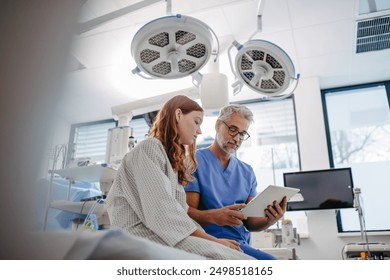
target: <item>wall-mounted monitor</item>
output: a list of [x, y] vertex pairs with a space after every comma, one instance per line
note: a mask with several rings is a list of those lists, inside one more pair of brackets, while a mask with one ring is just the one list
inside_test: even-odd
[[353, 202], [354, 198], [353, 189], [353, 182], [351, 168], [340, 168], [336, 169], [316, 170], [309, 171], [295, 172], [284, 173], [284, 186], [288, 187], [299, 188], [300, 190], [300, 195], [295, 197], [287, 203], [287, 211], [315, 210], [328, 209], [332, 209], [353, 208]]

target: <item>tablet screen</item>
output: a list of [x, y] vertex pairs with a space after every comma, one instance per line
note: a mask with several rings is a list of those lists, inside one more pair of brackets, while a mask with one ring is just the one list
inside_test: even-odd
[[246, 216], [251, 217], [265, 217], [265, 213], [264, 211], [268, 205], [272, 205], [274, 200], [281, 202], [284, 196], [287, 196], [287, 201], [291, 199], [295, 195], [299, 193], [299, 189], [272, 185], [267, 186], [262, 192], [258, 193], [247, 205], [242, 211]]

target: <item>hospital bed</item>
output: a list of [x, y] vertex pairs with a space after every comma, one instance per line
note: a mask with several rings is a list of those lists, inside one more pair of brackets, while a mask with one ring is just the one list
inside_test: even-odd
[[53, 260], [82, 260], [86, 259], [93, 260], [171, 260], [190, 260], [205, 259], [204, 257], [166, 246], [144, 239], [133, 236], [119, 229], [111, 229], [94, 232], [90, 231], [71, 231], [63, 230], [47, 232], [42, 232], [29, 235], [28, 237], [33, 245], [31, 248], [25, 248], [22, 259]]
[[[106, 260], [123, 259], [145, 260], [170, 259], [204, 259], [204, 257], [166, 246], [144, 239], [133, 236], [120, 229], [107, 229], [95, 231], [89, 230], [76, 230], [72, 229], [74, 220], [81, 219], [86, 216], [68, 211], [62, 211], [57, 209], [51, 208], [49, 212], [46, 231], [42, 231], [44, 220], [45, 206], [50, 183], [49, 179], [43, 178], [38, 181], [36, 186], [38, 194], [45, 194], [37, 196], [36, 201], [36, 210], [34, 214], [35, 225], [33, 233], [26, 233], [24, 239], [29, 240], [29, 246], [21, 245], [19, 249], [16, 243], [14, 252], [0, 252], [0, 259], [16, 259], [61, 260], [102, 259]], [[101, 195], [99, 184], [80, 182], [82, 181], [74, 181], [72, 185], [70, 199], [71, 202], [78, 202], [86, 198]], [[52, 189], [51, 201], [60, 201], [67, 197], [69, 187], [68, 180], [61, 178], [54, 178], [51, 185]]]

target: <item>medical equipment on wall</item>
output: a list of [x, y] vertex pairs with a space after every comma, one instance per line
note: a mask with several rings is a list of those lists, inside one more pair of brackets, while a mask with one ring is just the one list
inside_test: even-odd
[[81, 157], [79, 158], [75, 158], [70, 162], [69, 167], [71, 168], [87, 166], [94, 164], [96, 163], [92, 161], [90, 157]]
[[[357, 209], [356, 210], [358, 213], [362, 243], [353, 244], [356, 245], [361, 245], [361, 249], [359, 253], [360, 255], [360, 259], [371, 259], [372, 255], [371, 254], [371, 246], [369, 245], [367, 233], [365, 229], [365, 221], [363, 209], [361, 201], [362, 201], [361, 196], [361, 189], [356, 187], [353, 190], [354, 197], [353, 202], [353, 207]], [[346, 250], [346, 255], [349, 259], [350, 258], [356, 254], [356, 247], [355, 248], [351, 248], [351, 244], [347, 244], [342, 250]]]
[[293, 241], [294, 239], [294, 235], [292, 221], [288, 219], [283, 219], [282, 222], [282, 230], [281, 228], [282, 236], [282, 244], [290, 245]]
[[128, 140], [128, 149], [129, 151], [133, 149], [135, 146], [135, 145], [137, 142], [134, 136], [133, 137], [133, 133], [131, 133]]
[[365, 220], [363, 208], [362, 206], [361, 189], [356, 186], [353, 190], [354, 198], [353, 202], [353, 206], [356, 210], [358, 212], [362, 242], [358, 243], [351, 243], [347, 244], [343, 247], [342, 254], [343, 259], [349, 259], [372, 260], [390, 260], [390, 246], [387, 244], [379, 242], [369, 242], [368, 239], [367, 232], [365, 228]]
[[128, 125], [126, 126], [119, 126], [108, 130], [107, 138], [106, 155], [106, 163], [115, 166], [119, 165], [125, 154], [130, 151], [134, 147], [136, 142], [133, 133], [133, 129]]
[[[358, 260], [390, 260], [390, 245], [381, 242], [379, 243], [354, 243], [348, 244], [343, 247], [342, 254], [343, 259]], [[369, 256], [367, 252], [370, 252]]]
[[[264, 231], [264, 240], [266, 240], [261, 242], [267, 242], [266, 244], [262, 244], [262, 246], [267, 247], [283, 247], [294, 244], [300, 245], [300, 237], [298, 233], [297, 234], [297, 229], [293, 227], [292, 221], [288, 219], [284, 219], [277, 222], [277, 228], [270, 228]], [[281, 221], [281, 226], [278, 225]]]
[[360, 228], [361, 236], [363, 244], [364, 242], [368, 243], [368, 239], [365, 228], [365, 222], [363, 210], [361, 200], [361, 189], [359, 188], [354, 188], [353, 190], [354, 198], [353, 203], [353, 207], [357, 209], [355, 210], [358, 212]]
[[[229, 61], [231, 69], [237, 81], [232, 84], [233, 88], [233, 94], [235, 95], [239, 93], [244, 85], [271, 100], [276, 99], [283, 99], [292, 95], [298, 83], [299, 78], [299, 74], [295, 74], [294, 64], [286, 52], [276, 45], [268, 41], [257, 39], [252, 39], [257, 32], [261, 31], [262, 25], [261, 21], [262, 17], [262, 12], [265, 1], [260, 0], [257, 19], [258, 21], [258, 29], [245, 44], [241, 44], [234, 40], [228, 51]], [[234, 46], [237, 51], [235, 62], [232, 62], [231, 51]]]

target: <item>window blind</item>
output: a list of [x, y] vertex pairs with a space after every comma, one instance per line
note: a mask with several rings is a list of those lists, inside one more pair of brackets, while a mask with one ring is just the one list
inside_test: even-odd
[[93, 124], [81, 125], [75, 128], [74, 133], [74, 138], [72, 150], [72, 156], [71, 161], [81, 158], [90, 158], [91, 161], [98, 162], [104, 162], [105, 158], [107, 139], [107, 134], [109, 129], [115, 127], [116, 124], [114, 120], [109, 122], [106, 122]]

